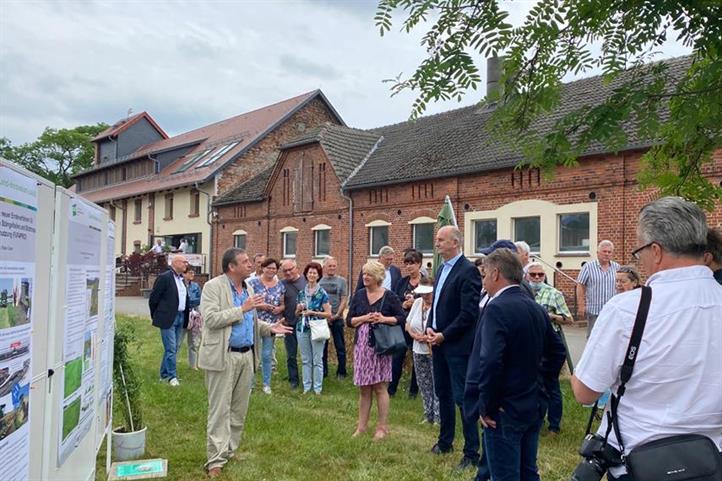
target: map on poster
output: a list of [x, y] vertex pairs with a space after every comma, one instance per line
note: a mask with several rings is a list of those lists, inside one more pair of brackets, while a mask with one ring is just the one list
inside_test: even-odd
[[32, 307], [34, 303], [33, 295], [35, 282], [35, 247], [37, 207], [37, 181], [0, 165], [0, 256], [4, 260], [0, 264], [0, 472], [4, 473], [3, 481], [17, 481], [29, 479], [30, 448], [29, 444], [30, 430], [29, 422], [30, 404]]
[[59, 420], [62, 424], [59, 434], [58, 467], [63, 463], [90, 429], [96, 407], [94, 396], [95, 388], [95, 375], [94, 360], [97, 354], [97, 327], [99, 323], [101, 250], [101, 234], [104, 221], [98, 210], [77, 197], [70, 200], [68, 215], [68, 233], [63, 348], [64, 373], [62, 377], [62, 414]]

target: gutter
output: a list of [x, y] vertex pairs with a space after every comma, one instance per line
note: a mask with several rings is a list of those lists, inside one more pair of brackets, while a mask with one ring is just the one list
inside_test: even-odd
[[203, 193], [207, 198], [207, 206], [206, 221], [209, 226], [210, 230], [209, 246], [208, 261], [208, 267], [209, 279], [213, 269], [213, 257], [212, 253], [213, 247], [213, 227], [211, 219], [213, 214], [211, 203], [211, 195], [203, 191], [199, 187], [199, 183], [196, 181], [193, 185], [196, 190], [200, 193]]

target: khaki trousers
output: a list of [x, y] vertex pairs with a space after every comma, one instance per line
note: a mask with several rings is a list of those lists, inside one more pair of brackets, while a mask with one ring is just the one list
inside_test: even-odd
[[252, 349], [244, 353], [232, 352], [227, 352], [228, 366], [222, 371], [205, 371], [205, 381], [208, 393], [207, 448], [207, 462], [204, 467], [208, 470], [225, 465], [239, 446], [249, 402], [252, 381], [254, 373], [254, 358]]

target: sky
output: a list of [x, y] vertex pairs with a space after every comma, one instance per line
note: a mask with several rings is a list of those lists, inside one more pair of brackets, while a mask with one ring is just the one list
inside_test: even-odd
[[[8, 137], [15, 146], [36, 139], [45, 127], [66, 128], [101, 122], [111, 124], [133, 112], [148, 111], [169, 135], [175, 135], [316, 89], [321, 89], [349, 127], [371, 128], [408, 120], [415, 94], [407, 91], [391, 98], [388, 79], [411, 74], [426, 54], [420, 43], [423, 27], [409, 34], [399, 31], [403, 14], [396, 14], [391, 33], [381, 37], [373, 22], [376, 0], [237, 0], [173, 1], [158, 0], [72, 1], [0, 0], [0, 137]], [[427, 115], [471, 104], [484, 98], [484, 85], [460, 102], [452, 101], [429, 105]], [[534, 1], [511, 2], [512, 23], [521, 19], [530, 9]], [[681, 47], [671, 43], [662, 50], [661, 58], [685, 54]]]

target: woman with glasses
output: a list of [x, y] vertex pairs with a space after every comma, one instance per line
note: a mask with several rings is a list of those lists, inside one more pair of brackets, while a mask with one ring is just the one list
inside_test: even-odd
[[[277, 275], [279, 264], [274, 258], [267, 258], [261, 264], [261, 275], [250, 279], [249, 282], [254, 292], [264, 297], [264, 305], [257, 308], [257, 311], [259, 319], [270, 324], [275, 324], [282, 316], [284, 309], [284, 301], [285, 287], [282, 283], [278, 281]], [[263, 392], [267, 394], [271, 394], [271, 382], [273, 350], [275, 335], [262, 337], [262, 366]]]
[[348, 326], [356, 329], [354, 344], [354, 383], [360, 389], [358, 422], [354, 437], [366, 432], [368, 425], [373, 396], [376, 396], [378, 410], [377, 425], [373, 440], [382, 440], [388, 433], [388, 419], [390, 402], [387, 387], [392, 378], [391, 367], [391, 356], [376, 354], [372, 342], [372, 327], [379, 324], [387, 324], [391, 325], [403, 323], [405, 315], [398, 298], [393, 292], [381, 287], [385, 274], [384, 266], [376, 261], [369, 261], [363, 266], [362, 273], [363, 288], [356, 291], [351, 301], [346, 321]]
[[620, 267], [617, 271], [616, 276], [616, 282], [615, 286], [618, 293], [629, 291], [641, 287], [642, 284], [639, 272], [632, 266], [625, 265]]

